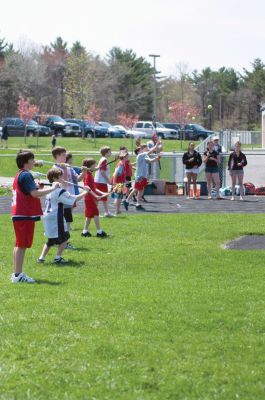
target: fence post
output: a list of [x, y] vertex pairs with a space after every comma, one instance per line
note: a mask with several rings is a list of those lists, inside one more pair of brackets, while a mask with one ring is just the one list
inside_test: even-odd
[[172, 169], [172, 182], [177, 182], [177, 167], [176, 169], [177, 161], [177, 155], [175, 149], [172, 153], [173, 156], [172, 159], [173, 164]]

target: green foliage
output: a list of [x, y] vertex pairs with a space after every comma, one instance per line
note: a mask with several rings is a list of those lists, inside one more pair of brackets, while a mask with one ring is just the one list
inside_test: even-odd
[[[261, 262], [264, 251], [224, 251], [220, 246], [225, 242], [247, 232], [265, 232], [264, 215], [171, 215], [122, 216], [111, 220], [101, 219], [102, 228], [111, 233], [111, 237], [103, 241], [94, 237], [87, 239], [80, 238], [84, 217], [76, 215], [71, 236], [79, 251], [65, 253], [65, 257], [71, 261], [67, 266], [60, 267], [51, 264], [55, 249], [48, 256], [45, 265], [38, 265], [36, 261], [45, 240], [41, 223], [37, 223], [34, 245], [26, 254], [25, 271], [38, 280], [36, 285], [13, 285], [8, 281], [12, 270], [12, 253], [13, 231], [9, 216], [0, 216], [0, 222], [6, 238], [0, 246], [1, 268], [0, 290], [2, 297], [0, 320], [1, 335], [0, 348], [0, 365], [1, 399], [110, 399], [153, 399], [255, 400], [264, 398], [265, 357], [264, 352], [264, 268]], [[93, 236], [96, 229], [92, 226]]]

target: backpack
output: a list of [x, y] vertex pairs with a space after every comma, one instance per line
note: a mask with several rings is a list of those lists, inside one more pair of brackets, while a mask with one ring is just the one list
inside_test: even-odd
[[255, 185], [253, 183], [247, 182], [248, 183], [244, 183], [245, 190], [245, 194], [248, 195], [254, 195], [255, 193]]

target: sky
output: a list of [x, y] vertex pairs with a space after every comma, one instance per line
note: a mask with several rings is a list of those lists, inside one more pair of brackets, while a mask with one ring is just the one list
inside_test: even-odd
[[153, 60], [148, 54], [155, 54], [160, 55], [156, 62], [156, 67], [161, 76], [177, 75], [180, 64], [187, 73], [195, 69], [200, 70], [208, 66], [215, 70], [223, 66], [231, 67], [240, 72], [245, 68], [251, 71], [251, 64], [255, 58], [259, 58], [265, 63], [265, 41], [264, 36], [265, 0], [240, 1], [236, 0], [78, 0], [47, 0], [40, 2], [33, 0], [2, 0], [0, 10], [0, 37], [14, 44], [16, 48], [47, 45], [55, 41], [56, 37], [60, 36], [70, 45], [76, 41], [80, 41], [87, 50], [104, 58], [112, 47], [117, 46], [124, 50], [131, 49], [139, 56], [144, 57], [153, 64]]

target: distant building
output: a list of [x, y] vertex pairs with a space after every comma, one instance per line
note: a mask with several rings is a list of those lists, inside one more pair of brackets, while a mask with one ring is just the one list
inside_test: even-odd
[[265, 148], [265, 103], [261, 106], [262, 118], [262, 148]]

